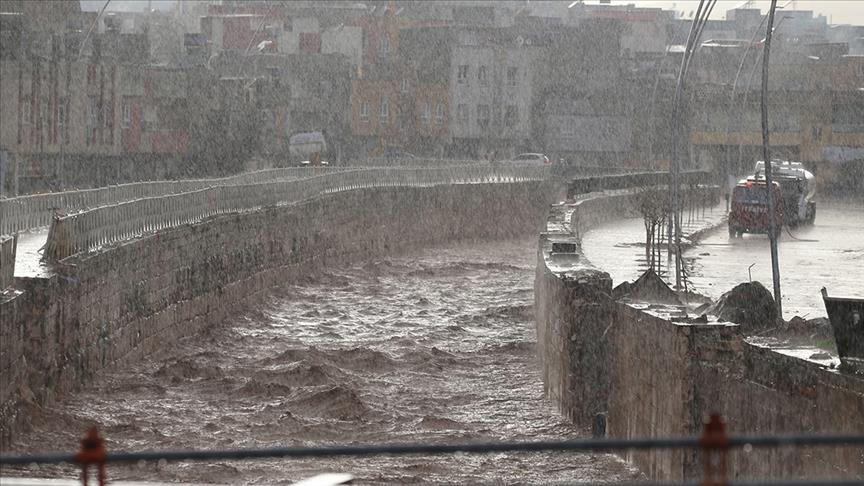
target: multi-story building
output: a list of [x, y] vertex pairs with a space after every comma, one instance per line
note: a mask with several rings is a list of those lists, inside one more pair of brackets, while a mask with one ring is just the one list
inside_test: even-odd
[[[845, 164], [861, 163], [864, 158], [864, 114], [864, 57], [846, 55], [847, 44], [807, 44], [781, 38], [772, 48], [769, 78], [768, 118], [772, 156], [801, 161], [815, 170], [827, 171]], [[755, 45], [738, 44], [704, 46], [695, 61], [695, 81], [689, 92], [689, 140], [691, 145], [690, 164], [717, 167], [732, 174], [750, 171], [754, 161], [762, 158], [761, 99], [761, 50], [764, 46], [760, 43]]]
[[432, 156], [442, 156], [449, 141], [450, 108], [447, 72], [429, 68], [433, 66], [442, 66], [450, 51], [448, 30], [423, 27], [410, 19], [395, 14], [400, 10], [386, 7], [370, 15], [355, 19], [355, 25], [361, 26], [363, 34], [363, 60], [351, 80], [351, 131], [355, 141], [355, 151], [361, 156], [378, 156], [401, 152]]
[[[670, 80], [667, 76], [666, 34], [670, 18], [660, 9], [636, 8], [632, 6], [577, 5], [573, 6], [567, 23], [549, 30], [551, 37], [544, 53], [535, 85], [534, 124], [533, 137], [550, 157], [563, 160], [569, 165], [606, 165], [648, 167], [662, 167], [668, 159], [669, 135], [667, 100], [671, 99]], [[641, 45], [637, 41], [636, 33], [645, 38]]]
[[512, 28], [465, 28], [453, 29], [449, 87], [452, 112], [450, 130], [453, 155], [464, 156], [506, 158], [517, 152], [541, 149], [532, 138], [531, 112], [537, 63], [541, 58], [543, 38], [530, 29]]
[[[38, 21], [42, 15], [47, 23], [58, 21], [56, 12], [32, 8], [31, 2], [24, 2], [21, 10], [3, 13], [5, 24], [11, 18], [16, 25], [15, 34], [4, 36], [0, 62], [0, 143], [6, 151], [15, 155], [18, 171], [15, 175], [24, 190], [54, 188], [83, 181], [74, 178], [86, 174], [96, 180], [113, 170], [105, 157], [120, 154], [119, 111], [121, 74], [117, 59], [122, 37], [117, 32], [95, 33], [82, 48], [83, 34], [76, 30], [66, 30], [66, 26], [74, 27], [83, 24], [81, 12], [73, 2], [56, 4], [67, 15], [63, 27], [53, 31], [41, 30], [46, 27]], [[4, 8], [15, 5], [3, 3]]]
[[[24, 8], [0, 15], [4, 23], [0, 60], [0, 92], [0, 143], [15, 161], [16, 173], [10, 175], [24, 192], [73, 187], [85, 187], [140, 179], [162, 179], [170, 175], [189, 152], [189, 106], [200, 104], [188, 98], [199, 91], [188, 86], [194, 78], [207, 77], [199, 68], [152, 64], [147, 23], [140, 17], [105, 15], [98, 19], [95, 13], [81, 13], [77, 2], [54, 3], [56, 8], [67, 10], [61, 23], [54, 12], [31, 8], [35, 2], [23, 2]], [[182, 43], [168, 50], [182, 51]], [[137, 30], [134, 24], [139, 22], [146, 27]], [[56, 23], [49, 32], [43, 26]], [[4, 9], [15, 4], [3, 2]]]

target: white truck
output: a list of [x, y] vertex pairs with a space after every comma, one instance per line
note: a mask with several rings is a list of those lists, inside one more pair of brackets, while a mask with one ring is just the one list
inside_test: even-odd
[[[781, 192], [783, 217], [784, 223], [791, 227], [796, 227], [801, 224], [812, 224], [815, 220], [816, 209], [815, 194], [815, 176], [799, 162], [771, 160], [772, 180], [778, 183]], [[754, 176], [758, 179], [764, 179], [765, 173], [765, 166], [764, 161], [757, 161], [754, 170]]]
[[327, 146], [325, 138], [322, 132], [318, 131], [296, 133], [289, 137], [289, 158], [295, 165], [307, 166], [314, 163], [314, 165], [327, 165], [327, 163], [322, 159], [327, 150]]

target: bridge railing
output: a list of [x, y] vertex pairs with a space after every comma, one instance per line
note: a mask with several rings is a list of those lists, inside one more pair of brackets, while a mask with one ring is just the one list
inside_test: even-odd
[[491, 167], [487, 165], [427, 169], [411, 168], [375, 168], [359, 170], [330, 172], [306, 178], [253, 184], [220, 185], [194, 191], [157, 197], [146, 197], [54, 217], [49, 232], [45, 254], [47, 258], [56, 260], [163, 229], [203, 220], [216, 215], [254, 210], [261, 208], [295, 203], [329, 193], [364, 188], [406, 186], [418, 187], [445, 184], [492, 183], [506, 183], [547, 179], [549, 173], [546, 167]]
[[104, 206], [130, 200], [195, 191], [209, 187], [226, 185], [262, 183], [277, 180], [287, 180], [307, 178], [318, 174], [351, 170], [355, 169], [351, 167], [322, 167], [308, 168], [299, 167], [262, 170], [223, 178], [129, 183], [101, 188], [69, 191], [21, 196], [13, 198], [0, 198], [0, 235], [8, 235], [31, 229], [50, 225], [53, 214]]
[[368, 167], [403, 167], [426, 168], [437, 168], [449, 166], [477, 165], [479, 161], [475, 160], [461, 159], [428, 158], [392, 157], [368, 157], [370, 158], [352, 160], [347, 163], [351, 166]]

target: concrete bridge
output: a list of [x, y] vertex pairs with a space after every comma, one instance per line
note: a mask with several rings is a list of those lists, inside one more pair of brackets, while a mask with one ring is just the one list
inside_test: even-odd
[[[51, 265], [47, 272], [29, 277], [10, 277], [10, 260], [14, 261], [14, 238], [4, 240], [0, 375], [0, 439], [8, 441], [22, 419], [27, 402], [47, 403], [87, 382], [101, 368], [138, 359], [178, 337], [195, 334], [226, 313], [230, 303], [255, 299], [277, 283], [295, 278], [314, 269], [458, 239], [493, 239], [534, 232], [540, 234], [535, 299], [538, 342], [544, 368], [547, 394], [568, 418], [584, 425], [606, 415], [610, 435], [629, 437], [692, 435], [713, 405], [743, 425], [736, 432], [864, 431], [864, 386], [861, 381], [746, 345], [737, 326], [726, 323], [694, 323], [674, 320], [681, 310], [647, 312], [645, 305], [612, 301], [609, 276], [579, 256], [580, 235], [598, 221], [622, 215], [634, 188], [664, 183], [663, 173], [576, 179], [566, 187], [550, 178], [545, 168], [466, 166], [441, 168], [386, 168], [307, 172], [284, 169], [220, 180], [144, 184], [2, 201], [2, 234], [51, 225], [39, 233]], [[780, 452], [768, 458], [736, 457], [737, 473], [766, 472], [774, 476], [794, 476], [803, 471], [842, 471], [845, 477], [863, 477], [861, 452], [837, 449], [817, 454]], [[628, 455], [653, 479], [692, 479], [697, 475], [695, 456], [661, 451]], [[819, 413], [830, 402], [836, 413]], [[567, 204], [549, 206], [567, 194]], [[787, 468], [792, 456], [800, 468]], [[704, 183], [705, 173], [693, 178]]]

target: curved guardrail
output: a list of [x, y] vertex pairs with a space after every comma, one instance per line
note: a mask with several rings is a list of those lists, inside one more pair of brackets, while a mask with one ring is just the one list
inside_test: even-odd
[[271, 169], [241, 174], [224, 178], [145, 182], [131, 183], [99, 188], [30, 195], [11, 198], [0, 198], [0, 235], [8, 235], [36, 228], [49, 226], [54, 214], [104, 206], [130, 200], [196, 191], [215, 186], [262, 183], [277, 180], [288, 180], [305, 178], [324, 173], [357, 170], [353, 167], [322, 167], [308, 168], [298, 167], [292, 168]]
[[49, 232], [45, 254], [47, 258], [57, 260], [163, 229], [199, 221], [221, 214], [242, 212], [295, 203], [329, 193], [365, 188], [410, 186], [419, 187], [447, 184], [490, 183], [507, 183], [544, 180], [550, 175], [547, 167], [491, 167], [486, 165], [428, 169], [384, 168], [361, 169], [328, 173], [306, 178], [254, 184], [221, 185], [184, 193], [157, 197], [147, 197], [86, 210], [53, 218]]

